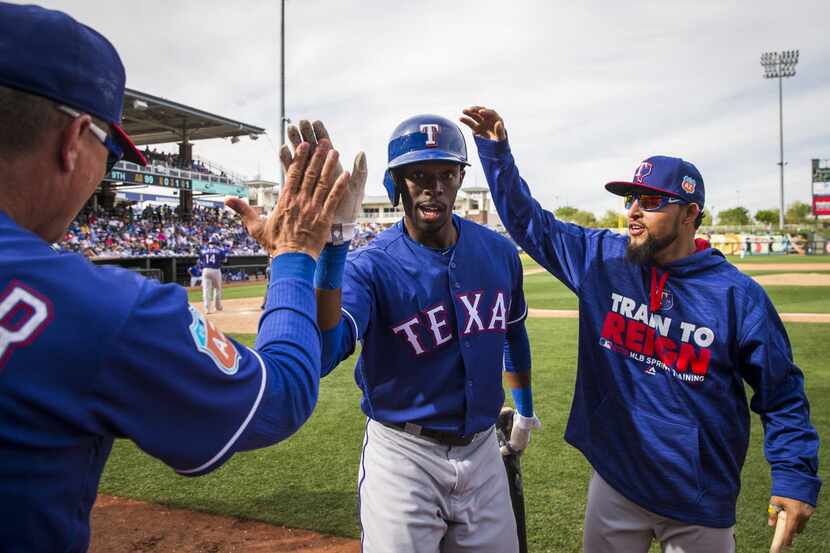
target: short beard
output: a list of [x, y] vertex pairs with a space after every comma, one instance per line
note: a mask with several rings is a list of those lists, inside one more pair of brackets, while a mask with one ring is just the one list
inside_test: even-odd
[[639, 245], [634, 245], [630, 239], [626, 251], [626, 258], [629, 262], [641, 265], [649, 265], [653, 264], [655, 255], [675, 241], [679, 235], [679, 229], [675, 228], [669, 236], [658, 239], [649, 234], [645, 241]]

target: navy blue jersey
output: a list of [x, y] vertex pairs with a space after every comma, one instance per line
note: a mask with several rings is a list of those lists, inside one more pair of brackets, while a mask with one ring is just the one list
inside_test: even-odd
[[[512, 236], [536, 260], [579, 297], [579, 351], [576, 387], [565, 439], [583, 452], [596, 471], [621, 494], [652, 512], [691, 524], [716, 527], [734, 526], [741, 471], [749, 444], [749, 407], [760, 415], [764, 426], [765, 452], [772, 469], [772, 495], [794, 498], [815, 506], [821, 483], [817, 475], [819, 438], [810, 420], [803, 373], [795, 364], [784, 325], [762, 287], [726, 261], [721, 253], [709, 247], [659, 268], [640, 265], [626, 261], [628, 237], [606, 230], [589, 229], [559, 221], [533, 199], [513, 160], [507, 141], [475, 140], [497, 210]], [[662, 294], [655, 286], [658, 275], [666, 278]], [[748, 406], [744, 383], [755, 392]]]
[[188, 272], [190, 276], [195, 277], [200, 277], [202, 274], [202, 269], [200, 265], [193, 265], [188, 268]]
[[200, 250], [199, 263], [202, 268], [220, 269], [226, 260], [227, 256], [227, 251], [223, 248], [213, 245], [208, 245], [210, 246], [204, 247]]
[[493, 424], [504, 400], [502, 384], [503, 354], [506, 332], [511, 325], [523, 324], [527, 311], [522, 289], [522, 268], [515, 246], [491, 230], [454, 216], [453, 220], [458, 230], [458, 242], [447, 252], [436, 251], [413, 241], [407, 234], [401, 222], [382, 233], [366, 247], [350, 254], [344, 276], [342, 305], [351, 350], [356, 340], [362, 340], [362, 351], [356, 367], [356, 381], [363, 391], [362, 410], [374, 420], [397, 423], [411, 422], [430, 428], [465, 433], [481, 431]]
[[319, 376], [320, 343], [311, 278], [314, 263], [308, 277], [273, 280], [255, 351], [223, 335], [213, 324], [188, 305], [185, 289], [175, 284], [163, 285], [127, 270], [95, 266], [79, 255], [55, 253], [45, 241], [21, 228], [0, 211], [0, 521], [0, 549], [4, 552], [62, 551], [72, 553], [86, 551], [89, 538], [89, 514], [96, 496], [100, 475], [115, 437], [129, 437], [142, 449], [185, 475], [199, 475], [219, 466], [236, 451], [264, 446], [291, 435], [309, 415], [316, 401]]

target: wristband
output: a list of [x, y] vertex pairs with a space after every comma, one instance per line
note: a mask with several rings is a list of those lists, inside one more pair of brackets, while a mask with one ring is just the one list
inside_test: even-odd
[[345, 262], [349, 249], [350, 241], [346, 241], [338, 245], [328, 244], [324, 247], [318, 260], [314, 277], [314, 282], [315, 288], [326, 290], [330, 290], [342, 288], [342, 283], [345, 266]]
[[516, 411], [521, 415], [525, 417], [531, 418], [534, 416], [533, 405], [533, 400], [532, 396], [531, 385], [528, 385], [524, 387], [511, 389], [511, 393], [516, 407]]
[[282, 278], [297, 278], [305, 281], [311, 283], [313, 278], [315, 265], [314, 259], [308, 254], [296, 252], [289, 252], [275, 257], [271, 264], [271, 268], [272, 282]]

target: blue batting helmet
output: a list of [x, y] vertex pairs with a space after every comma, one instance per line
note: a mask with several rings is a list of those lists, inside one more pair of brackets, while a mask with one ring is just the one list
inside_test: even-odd
[[464, 165], [468, 165], [466, 144], [463, 134], [456, 124], [441, 116], [424, 114], [408, 118], [398, 125], [393, 132], [388, 144], [388, 167], [384, 177], [384, 184], [391, 203], [396, 207], [400, 195], [391, 172], [392, 169], [414, 163], [436, 160], [455, 162]]

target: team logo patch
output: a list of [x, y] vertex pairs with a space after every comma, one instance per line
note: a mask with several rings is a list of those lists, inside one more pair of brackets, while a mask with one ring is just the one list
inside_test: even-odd
[[437, 137], [440, 131], [440, 126], [437, 124], [421, 124], [420, 127], [420, 131], [426, 134], [426, 138], [425, 145], [428, 147], [434, 147], [438, 146]]
[[662, 301], [660, 311], [664, 311], [663, 312], [671, 310], [674, 306], [674, 297], [672, 293], [664, 290], [662, 293]]
[[220, 370], [226, 374], [233, 375], [238, 371], [240, 356], [234, 344], [216, 328], [212, 322], [206, 321], [203, 314], [196, 310], [193, 306], [189, 306], [192, 317], [192, 322], [189, 329], [198, 350], [209, 356]]
[[649, 162], [642, 162], [638, 167], [634, 175], [634, 182], [639, 183], [643, 183], [645, 178], [652, 173], [653, 164]]
[[684, 176], [681, 183], [681, 186], [684, 191], [690, 194], [694, 194], [696, 187], [696, 180], [688, 176]]

